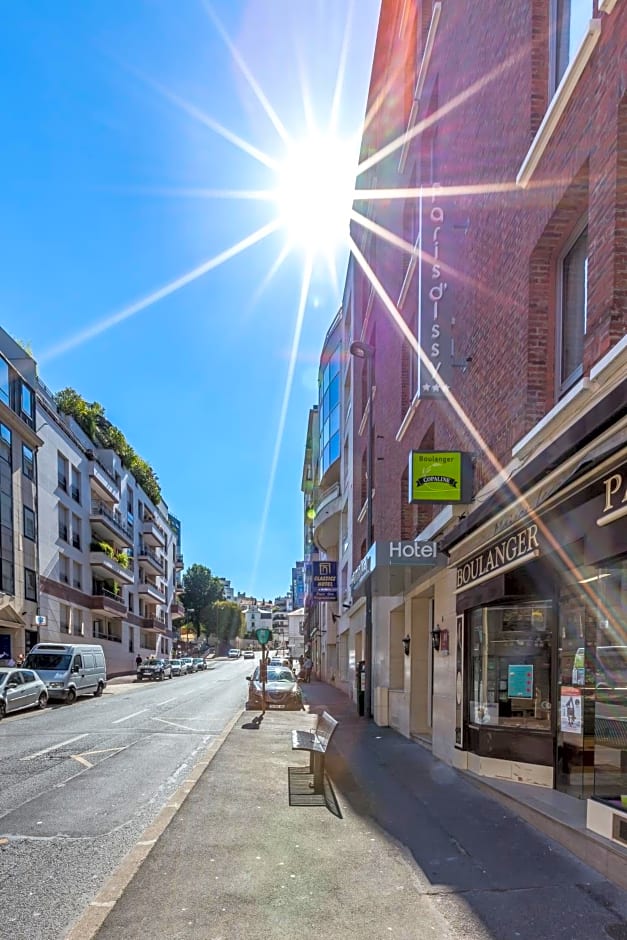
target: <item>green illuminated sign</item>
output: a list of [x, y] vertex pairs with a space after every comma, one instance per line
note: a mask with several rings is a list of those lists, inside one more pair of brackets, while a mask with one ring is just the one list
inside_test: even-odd
[[421, 451], [411, 451], [409, 458], [409, 503], [454, 503], [461, 504], [470, 502], [472, 494], [472, 465], [470, 455], [462, 452], [452, 451], [447, 452]]
[[266, 645], [272, 637], [272, 631], [267, 628], [259, 628], [255, 631], [256, 639], [260, 645]]

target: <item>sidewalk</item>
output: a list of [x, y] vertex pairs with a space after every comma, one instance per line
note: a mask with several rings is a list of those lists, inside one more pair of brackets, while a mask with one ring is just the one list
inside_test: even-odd
[[627, 894], [533, 829], [454, 770], [436, 761], [428, 751], [392, 731], [357, 717], [352, 702], [332, 687], [314, 682], [303, 689], [313, 711], [326, 707], [341, 722], [333, 738], [328, 768], [341, 813], [341, 819], [322, 807], [289, 807], [286, 768], [307, 763], [307, 755], [291, 751], [290, 729], [312, 727], [307, 713], [270, 712], [259, 725], [252, 721], [256, 714], [243, 712], [221, 747], [97, 932], [98, 940], [132, 940], [152, 935], [160, 940], [271, 940], [289, 937], [324, 940], [367, 940], [391, 936], [399, 940], [575, 940], [627, 939]]

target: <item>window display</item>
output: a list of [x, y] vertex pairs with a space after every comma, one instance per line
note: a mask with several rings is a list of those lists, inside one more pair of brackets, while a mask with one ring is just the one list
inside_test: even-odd
[[525, 604], [505, 605], [477, 608], [471, 612], [471, 683], [470, 724], [493, 725], [515, 729], [551, 731], [551, 696], [550, 692], [551, 656], [551, 601], [544, 600]]

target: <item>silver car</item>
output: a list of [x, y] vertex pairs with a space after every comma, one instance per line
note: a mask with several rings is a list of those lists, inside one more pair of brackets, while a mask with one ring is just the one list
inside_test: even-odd
[[6, 714], [31, 707], [44, 708], [48, 701], [48, 695], [45, 683], [31, 670], [15, 668], [0, 668], [0, 719], [4, 717]]

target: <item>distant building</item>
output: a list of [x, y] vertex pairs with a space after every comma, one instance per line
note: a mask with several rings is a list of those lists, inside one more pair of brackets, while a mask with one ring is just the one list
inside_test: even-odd
[[38, 589], [37, 465], [39, 448], [42, 442], [36, 431], [35, 391], [36, 383], [36, 364], [33, 358], [4, 331], [0, 329], [0, 658], [7, 659], [25, 653], [37, 641]]

